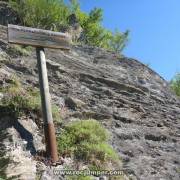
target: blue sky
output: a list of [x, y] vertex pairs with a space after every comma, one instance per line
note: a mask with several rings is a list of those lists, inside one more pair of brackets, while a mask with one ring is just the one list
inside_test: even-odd
[[89, 12], [93, 7], [99, 7], [103, 9], [104, 15], [103, 26], [111, 30], [117, 28], [122, 31], [129, 29], [131, 33], [130, 34], [130, 40], [128, 45], [123, 54], [129, 57], [135, 58], [146, 64], [149, 64], [151, 68], [160, 74], [164, 79], [169, 80], [176, 74], [174, 73], [180, 72], [180, 0], [88, 0], [80, 0], [81, 7], [83, 11]]

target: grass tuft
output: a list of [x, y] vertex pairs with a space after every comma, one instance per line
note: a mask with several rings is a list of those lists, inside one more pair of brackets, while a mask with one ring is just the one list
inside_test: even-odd
[[[19, 117], [25, 114], [34, 113], [35, 113], [39, 116], [41, 116], [41, 99], [39, 90], [35, 88], [30, 88], [24, 89], [21, 84], [17, 77], [12, 77], [9, 81], [9, 82], [8, 86], [4, 87], [1, 87], [0, 90], [4, 95], [0, 102], [0, 113], [2, 110], [2, 114], [5, 114], [12, 115], [18, 118]], [[54, 120], [58, 122], [61, 118], [59, 110], [57, 106], [53, 104], [52, 108], [52, 112]]]
[[170, 84], [171, 89], [175, 92], [176, 95], [180, 97], [180, 73], [177, 73], [171, 81]]
[[28, 46], [16, 45], [11, 45], [8, 50], [8, 53], [13, 56], [15, 55], [18, 56], [29, 56], [32, 50], [32, 47]]
[[109, 163], [118, 163], [120, 160], [117, 154], [109, 144], [107, 143], [109, 138], [109, 134], [107, 130], [101, 126], [102, 125], [95, 120], [83, 120], [81, 121], [74, 122], [65, 127], [64, 131], [62, 133], [58, 139], [58, 144], [59, 152], [64, 156], [70, 156], [74, 158], [75, 160], [79, 161], [81, 160], [85, 162], [90, 166], [94, 166], [98, 168], [103, 168]]

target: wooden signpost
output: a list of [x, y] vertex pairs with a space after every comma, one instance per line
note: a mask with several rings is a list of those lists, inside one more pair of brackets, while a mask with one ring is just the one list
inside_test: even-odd
[[43, 116], [44, 124], [44, 128], [46, 144], [46, 151], [48, 155], [52, 160], [54, 163], [58, 161], [57, 145], [56, 142], [55, 130], [53, 122], [51, 107], [49, 89], [47, 72], [45, 55], [44, 50], [45, 46], [47, 48], [61, 49], [68, 50], [70, 49], [70, 38], [68, 34], [62, 33], [45, 30], [19, 26], [13, 25], [8, 25], [8, 42], [10, 43], [24, 45], [28, 45], [36, 47], [37, 60], [39, 75], [40, 92], [41, 96], [41, 100]]

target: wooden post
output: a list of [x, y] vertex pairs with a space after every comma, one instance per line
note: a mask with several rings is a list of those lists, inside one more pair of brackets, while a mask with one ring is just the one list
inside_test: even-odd
[[41, 97], [42, 109], [44, 124], [44, 128], [46, 145], [47, 155], [52, 158], [53, 163], [58, 161], [58, 157], [56, 141], [55, 130], [53, 122], [51, 107], [49, 89], [47, 72], [45, 55], [44, 50], [44, 48], [38, 47], [36, 48], [37, 58], [37, 59], [39, 75], [39, 80]]
[[58, 49], [69, 50], [70, 48], [70, 40], [71, 42], [70, 36], [64, 33], [56, 32], [45, 30], [27, 27], [12, 25], [8, 25], [8, 42], [10, 43], [24, 45], [28, 45], [36, 47], [37, 60], [39, 75], [40, 90], [41, 98], [42, 110], [44, 123], [44, 127], [46, 146], [46, 150], [47, 154], [51, 159], [54, 163], [58, 161], [58, 157], [56, 141], [55, 130], [53, 122], [51, 107], [49, 90], [48, 79], [44, 49], [44, 47], [49, 48]]

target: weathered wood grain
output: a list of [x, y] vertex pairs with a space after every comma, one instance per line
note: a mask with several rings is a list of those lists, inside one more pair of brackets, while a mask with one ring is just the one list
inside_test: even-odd
[[29, 45], [37, 47], [42, 47], [58, 49], [70, 49], [70, 37], [69, 35], [64, 33], [56, 32], [45, 30], [38, 29], [34, 28], [26, 27], [14, 25], [9, 24], [8, 27], [8, 42], [10, 43], [24, 45]]
[[57, 147], [56, 142], [55, 130], [53, 121], [51, 104], [50, 99], [49, 87], [47, 71], [45, 55], [44, 50], [44, 48], [40, 47], [42, 48], [36, 48], [38, 66], [39, 76], [40, 91], [41, 97], [42, 111], [44, 123], [44, 130], [45, 134], [46, 146], [47, 154], [51, 157], [53, 162], [57, 162], [59, 158], [58, 157]]

